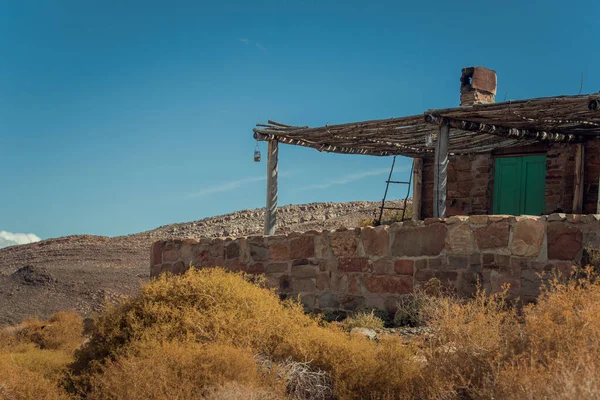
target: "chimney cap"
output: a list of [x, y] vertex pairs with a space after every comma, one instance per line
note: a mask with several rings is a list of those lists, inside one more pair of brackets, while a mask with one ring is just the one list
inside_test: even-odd
[[483, 91], [495, 95], [497, 88], [497, 77], [495, 71], [481, 66], [475, 66], [471, 67], [462, 68], [461, 85], [461, 92], [473, 90]]

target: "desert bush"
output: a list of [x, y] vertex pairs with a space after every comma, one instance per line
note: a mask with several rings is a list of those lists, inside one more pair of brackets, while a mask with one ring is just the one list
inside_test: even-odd
[[414, 293], [401, 295], [397, 303], [397, 310], [394, 316], [394, 325], [398, 327], [405, 326], [420, 326], [424, 324], [424, 319], [421, 311], [426, 300], [425, 295]]
[[342, 321], [342, 325], [343, 329], [349, 331], [355, 328], [380, 329], [384, 328], [384, 322], [382, 319], [375, 315], [374, 311], [367, 312], [365, 311], [359, 311], [356, 315], [348, 317]]
[[574, 272], [572, 278], [566, 281], [552, 279], [543, 289], [537, 303], [527, 306], [523, 311], [523, 341], [527, 344], [521, 348], [512, 349], [517, 355], [500, 370], [494, 390], [500, 395], [510, 398], [515, 398], [519, 395], [534, 398], [600, 398], [600, 383], [598, 379], [600, 370], [600, 283], [597, 273], [592, 266]]
[[25, 320], [21, 325], [17, 333], [17, 337], [20, 342], [28, 342], [33, 343], [42, 349], [51, 349], [74, 350], [82, 344], [83, 340], [83, 320], [79, 315], [74, 312], [60, 312], [53, 315], [46, 321], [41, 321], [38, 319]]
[[[76, 318], [70, 315], [56, 315], [51, 318], [52, 322], [45, 323], [38, 321], [26, 321], [22, 324], [14, 327], [0, 329], [0, 399], [43, 399], [56, 400], [69, 398], [60, 387], [59, 383], [63, 378], [68, 365], [73, 361], [72, 352], [75, 342], [81, 343], [81, 334], [76, 341], [76, 334], [66, 332], [71, 328], [77, 330]], [[53, 326], [45, 332], [42, 326]], [[79, 329], [83, 328], [80, 323]]]
[[206, 390], [203, 397], [204, 400], [281, 400], [282, 398], [277, 394], [250, 386], [240, 384], [236, 382], [231, 382], [217, 387], [213, 387]]
[[32, 400], [36, 399], [53, 400], [68, 400], [69, 398], [58, 386], [56, 382], [48, 379], [38, 373], [29, 370], [13, 363], [10, 357], [0, 357], [0, 400]]
[[219, 344], [201, 344], [190, 342], [147, 342], [131, 344], [125, 354], [112, 361], [108, 361], [100, 370], [91, 376], [91, 391], [87, 399], [122, 399], [133, 400], [172, 399], [189, 400], [202, 398], [209, 392], [214, 399], [217, 394], [216, 388], [222, 389], [224, 385], [234, 382], [252, 391], [258, 390], [262, 393], [269, 393], [272, 397], [283, 398], [285, 391], [285, 382], [277, 381], [274, 374], [265, 374], [260, 371], [252, 351]]
[[138, 296], [124, 301], [121, 305], [107, 310], [96, 320], [88, 343], [76, 352], [76, 361], [72, 366], [73, 386], [85, 392], [94, 386], [94, 378], [104, 367], [128, 355], [128, 350], [133, 344], [156, 341], [173, 342], [177, 341], [203, 344], [214, 343], [247, 349], [257, 354], [262, 354], [274, 361], [290, 359], [299, 362], [309, 362], [313, 370], [326, 372], [332, 379], [335, 396], [346, 399], [367, 398], [395, 392], [408, 395], [414, 389], [412, 385], [417, 369], [412, 361], [413, 349], [394, 337], [377, 345], [361, 337], [350, 335], [335, 326], [320, 326], [318, 321], [305, 315], [300, 304], [288, 301], [281, 302], [275, 292], [258, 287], [243, 279], [240, 275], [219, 269], [189, 270], [180, 276], [162, 276], [143, 287]]
[[330, 376], [326, 372], [312, 368], [309, 362], [301, 362], [295, 361], [289, 358], [275, 363], [267, 357], [257, 357], [263, 371], [274, 371], [281, 380], [285, 382], [287, 397], [291, 399], [307, 399], [324, 400], [332, 398], [333, 394], [332, 383]]

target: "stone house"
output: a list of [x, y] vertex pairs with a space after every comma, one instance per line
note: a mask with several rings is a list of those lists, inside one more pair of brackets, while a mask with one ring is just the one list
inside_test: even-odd
[[266, 124], [258, 124], [254, 131], [254, 139], [269, 142], [267, 173], [267, 214], [264, 234], [274, 234], [276, 225], [277, 174], [278, 143], [309, 147], [328, 152], [382, 156], [403, 156], [414, 158], [412, 184], [414, 219], [463, 215], [542, 215], [554, 213], [592, 214], [598, 212], [599, 203], [600, 155], [600, 94], [541, 98], [495, 103], [497, 80], [495, 71], [482, 67], [469, 67], [462, 70], [460, 92], [460, 107], [428, 110], [421, 115], [326, 126], [314, 128], [287, 125], [271, 121]]

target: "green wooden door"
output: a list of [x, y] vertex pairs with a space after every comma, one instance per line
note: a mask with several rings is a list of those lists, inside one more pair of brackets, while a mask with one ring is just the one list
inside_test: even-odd
[[546, 169], [546, 155], [510, 157], [497, 158], [495, 164], [493, 214], [523, 215], [542, 215], [545, 211], [545, 191]]

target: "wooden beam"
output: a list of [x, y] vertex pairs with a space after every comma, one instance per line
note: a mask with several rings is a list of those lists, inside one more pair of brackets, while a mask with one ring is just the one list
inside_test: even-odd
[[278, 140], [271, 140], [268, 142], [267, 177], [267, 188], [266, 205], [265, 218], [264, 235], [274, 235], [276, 231], [277, 221], [278, 180]]
[[597, 210], [596, 214], [600, 214], [600, 178], [599, 176], [598, 189], [597, 206]]
[[446, 198], [447, 194], [446, 190], [447, 184], [448, 156], [449, 133], [450, 127], [447, 125], [441, 125], [435, 148], [434, 179], [434, 206], [433, 214], [434, 218], [446, 218]]
[[509, 128], [497, 125], [448, 118], [426, 113], [424, 117], [425, 122], [438, 125], [448, 125], [453, 128], [478, 133], [483, 133], [506, 138], [517, 139], [529, 139], [547, 142], [576, 142], [582, 139], [574, 134], [564, 134], [552, 132], [540, 131], [518, 128]]
[[417, 221], [421, 219], [422, 192], [423, 158], [414, 158], [413, 161], [414, 165], [413, 172], [413, 187], [412, 210], [412, 220]]
[[573, 208], [572, 212], [575, 214], [582, 214], [583, 200], [584, 174], [584, 143], [578, 143], [574, 146], [576, 147], [575, 162], [574, 181]]

